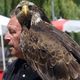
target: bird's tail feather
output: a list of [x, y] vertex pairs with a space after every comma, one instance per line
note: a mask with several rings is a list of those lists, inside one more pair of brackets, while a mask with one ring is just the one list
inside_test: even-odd
[[64, 61], [62, 61], [60, 62], [54, 66], [53, 71], [54, 75], [56, 79], [57, 80], [79, 80], [80, 78], [80, 67], [78, 66], [80, 66], [76, 61], [72, 61], [68, 64], [64, 63]]

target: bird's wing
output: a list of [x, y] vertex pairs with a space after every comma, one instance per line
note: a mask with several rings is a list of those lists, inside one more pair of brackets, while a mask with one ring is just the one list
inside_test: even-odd
[[[52, 25], [45, 22], [39, 22], [41, 23], [37, 24], [37, 28], [33, 27], [33, 29], [37, 31], [38, 27], [40, 29], [44, 29], [42, 30], [41, 31], [46, 33], [46, 35], [49, 34], [53, 36], [58, 40], [59, 40], [64, 47], [77, 59], [80, 64], [80, 46], [68, 35], [64, 32], [61, 31], [57, 29], [53, 26]], [[43, 31], [43, 30], [44, 30], [45, 31]]]
[[[48, 21], [44, 13], [40, 13], [38, 7], [33, 7], [35, 6], [31, 3], [22, 0], [22, 1], [16, 8], [13, 13], [14, 14], [15, 14], [18, 20], [23, 27], [21, 35], [20, 40], [20, 46], [24, 56], [26, 60], [31, 66], [34, 70], [36, 70], [38, 74], [42, 77], [43, 80], [80, 80], [79, 78], [80, 74], [80, 48], [78, 44], [74, 41], [65, 33], [58, 30], [51, 25], [45, 22], [43, 22], [46, 21]], [[28, 28], [24, 28], [23, 26], [25, 25]], [[28, 8], [31, 6], [32, 6], [32, 9]], [[32, 25], [31, 22], [33, 21], [34, 23]], [[28, 14], [25, 14], [25, 10], [26, 10], [26, 13]], [[25, 5], [27, 5], [26, 8], [25, 7]], [[36, 19], [38, 20], [37, 23], [36, 20]], [[36, 25], [35, 24], [34, 25], [35, 21], [36, 23]], [[42, 21], [39, 20], [44, 20], [44, 21]], [[39, 16], [37, 15], [38, 13], [39, 15]]]
[[34, 69], [36, 70], [41, 77], [45, 80], [72, 80], [70, 79], [75, 80], [73, 79], [77, 80], [79, 78], [80, 74], [80, 64], [76, 61], [78, 60], [79, 62], [80, 58], [77, 56], [80, 56], [80, 51], [79, 47], [80, 48], [77, 43], [72, 40], [68, 35], [63, 32], [60, 31], [53, 27], [52, 29], [52, 25], [49, 24], [43, 21], [42, 21], [40, 22], [35, 26], [36, 25], [31, 26], [31, 28], [29, 30], [26, 28], [23, 29], [20, 40], [20, 44], [22, 52], [23, 52], [26, 59], [33, 68]]

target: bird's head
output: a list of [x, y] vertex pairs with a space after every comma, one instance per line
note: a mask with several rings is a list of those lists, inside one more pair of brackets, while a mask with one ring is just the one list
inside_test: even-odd
[[12, 11], [12, 15], [16, 15], [21, 25], [24, 25], [28, 28], [30, 28], [32, 24], [35, 24], [40, 21], [43, 20], [47, 22], [49, 22], [49, 21], [44, 12], [37, 6], [33, 3], [29, 1], [25, 0], [22, 0], [17, 6], [13, 12]]

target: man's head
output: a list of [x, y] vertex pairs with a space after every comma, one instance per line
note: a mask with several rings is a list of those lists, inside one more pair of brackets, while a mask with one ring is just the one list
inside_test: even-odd
[[13, 18], [12, 16], [7, 26], [8, 27], [8, 31], [5, 36], [5, 39], [8, 44], [10, 47], [10, 49], [9, 49], [11, 53], [12, 56], [21, 57], [22, 55], [19, 45], [20, 38], [21, 30], [22, 29], [21, 26], [18, 21], [16, 17], [17, 16], [13, 16]]
[[[9, 30], [7, 34], [5, 35], [5, 39], [8, 43], [9, 46], [11, 46], [10, 49], [12, 55], [18, 56], [21, 52], [19, 45], [20, 40], [20, 36], [21, 32], [23, 26], [27, 26], [25, 27], [30, 28], [31, 26], [31, 24], [32, 16], [36, 14], [35, 13], [39, 15], [41, 18], [43, 20], [47, 22], [49, 22], [49, 21], [44, 12], [38, 7], [33, 3], [25, 0], [20, 2], [12, 13], [11, 16], [11, 18], [8, 24], [8, 30]], [[34, 18], [33, 20], [35, 21]]]

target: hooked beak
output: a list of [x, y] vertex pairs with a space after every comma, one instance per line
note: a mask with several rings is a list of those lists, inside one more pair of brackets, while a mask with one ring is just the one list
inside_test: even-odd
[[28, 15], [29, 9], [27, 5], [24, 5], [22, 8], [22, 12], [26, 15]]

